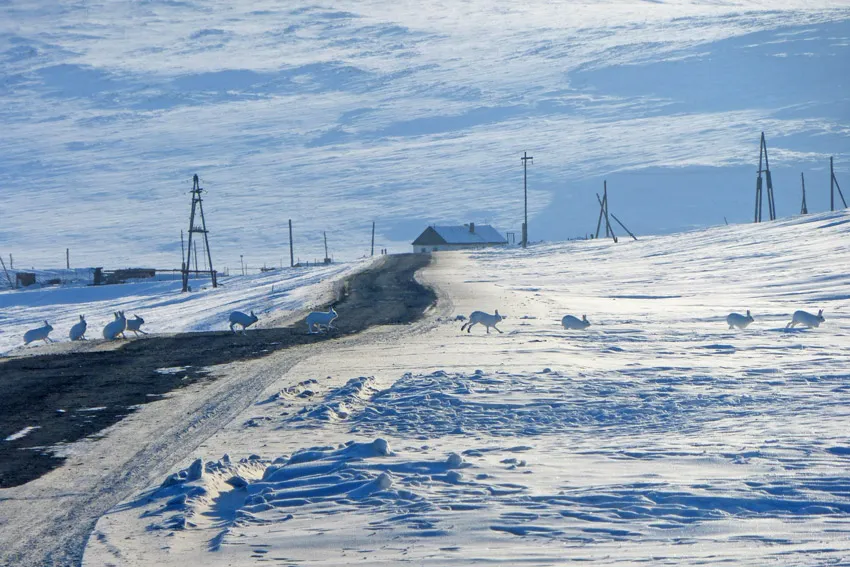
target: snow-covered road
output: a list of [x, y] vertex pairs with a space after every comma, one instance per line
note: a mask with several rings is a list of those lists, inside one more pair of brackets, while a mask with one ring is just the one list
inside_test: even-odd
[[[606, 564], [657, 564], [816, 565], [841, 563], [850, 553], [850, 459], [847, 307], [850, 215], [842, 211], [765, 224], [722, 227], [635, 242], [577, 242], [518, 250], [439, 254], [421, 276], [441, 292], [441, 302], [429, 320], [401, 331], [364, 334], [357, 342], [328, 343], [279, 372], [254, 403], [183, 460], [183, 468], [151, 480], [150, 488], [101, 518], [86, 550], [84, 565], [250, 565], [262, 561], [314, 565], [412, 563], [455, 566], [483, 561], [543, 566], [571, 559]], [[461, 333], [453, 314], [496, 309], [507, 316], [499, 333]], [[784, 331], [794, 309], [823, 310], [827, 321], [819, 329]], [[752, 310], [756, 321], [745, 331], [730, 331], [723, 320], [730, 311]], [[557, 324], [565, 313], [587, 314], [593, 326], [585, 332], [565, 331]]]

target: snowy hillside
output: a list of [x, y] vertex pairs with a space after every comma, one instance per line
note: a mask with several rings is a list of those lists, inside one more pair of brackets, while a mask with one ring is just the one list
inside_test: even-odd
[[402, 249], [428, 222], [489, 222], [503, 231], [519, 230], [522, 208], [522, 150], [535, 157], [529, 177], [532, 240], [559, 240], [588, 232], [603, 178], [609, 179], [612, 211], [639, 233], [659, 233], [749, 219], [760, 130], [767, 133], [780, 216], [799, 212], [799, 173], [806, 171], [812, 212], [827, 209], [828, 155], [835, 155], [838, 174], [850, 186], [847, 85], [850, 56], [850, 4], [845, 0], [623, 1], [595, 0], [518, 3], [501, 0], [475, 0], [457, 5], [365, 0], [272, 2], [172, 1], [53, 3], [6, 0], [0, 4], [0, 255], [14, 254], [23, 266], [61, 266], [68, 246], [76, 265], [179, 267], [179, 232], [186, 229], [192, 173], [201, 175], [214, 257], [232, 268], [242, 253], [251, 265], [276, 264], [287, 241], [287, 218], [295, 222], [296, 252], [303, 258], [321, 258], [323, 230], [337, 259], [359, 257], [368, 250], [372, 220], [377, 221], [378, 248]]
[[279, 318], [288, 312], [310, 307], [317, 297], [322, 297], [328, 290], [327, 280], [363, 268], [370, 260], [305, 268], [287, 268], [250, 276], [219, 277], [219, 288], [212, 289], [208, 279], [190, 280], [193, 292], [181, 294], [182, 281], [175, 279], [101, 286], [75, 285], [0, 291], [0, 355], [22, 348], [21, 352], [45, 353], [70, 347], [65, 344], [47, 348], [42, 341], [23, 347], [23, 334], [29, 329], [41, 326], [46, 319], [54, 329], [49, 336], [56, 341], [67, 342], [70, 328], [84, 315], [88, 323], [87, 338], [102, 339], [103, 326], [113, 319], [113, 311], [124, 311], [128, 319], [137, 314], [145, 320], [142, 330], [151, 333], [169, 333], [228, 329], [228, 316], [233, 310], [252, 311], [260, 318], [256, 327], [266, 326], [264, 320]]
[[[253, 565], [261, 560], [303, 565], [472, 564], [548, 565], [574, 559], [602, 565], [644, 564], [839, 565], [850, 555], [850, 445], [847, 404], [850, 327], [848, 279], [850, 213], [840, 212], [759, 225], [739, 225], [620, 243], [589, 241], [479, 254], [441, 253], [422, 276], [444, 294], [440, 325], [425, 324], [370, 341], [332, 344], [287, 372], [240, 416], [195, 451], [195, 456], [102, 518], [88, 544], [84, 565]], [[462, 334], [453, 314], [496, 309], [507, 316], [489, 336], [479, 327]], [[784, 329], [795, 309], [824, 310], [826, 321], [817, 329]], [[756, 320], [745, 330], [728, 330], [725, 315], [750, 308]], [[564, 331], [559, 320], [566, 314], [586, 314], [593, 325], [586, 331]]]

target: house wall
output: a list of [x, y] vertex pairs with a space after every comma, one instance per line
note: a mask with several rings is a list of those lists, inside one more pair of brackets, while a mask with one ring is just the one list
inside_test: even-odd
[[499, 247], [506, 246], [506, 244], [492, 243], [494, 244], [483, 244], [478, 243], [474, 244], [446, 244], [424, 245], [412, 246], [413, 252], [416, 253], [423, 253], [441, 251], [446, 251], [470, 249], [475, 249], [491, 247]]

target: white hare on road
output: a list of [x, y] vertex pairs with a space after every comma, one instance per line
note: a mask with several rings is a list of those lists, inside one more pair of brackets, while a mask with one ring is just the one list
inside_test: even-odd
[[476, 324], [481, 324], [485, 326], [488, 335], [491, 327], [495, 329], [500, 333], [504, 333], [495, 325], [504, 319], [503, 318], [496, 309], [495, 314], [492, 315], [482, 311], [476, 311], [472, 312], [467, 322], [462, 325], [461, 330], [462, 332], [465, 328], [468, 333], [471, 332], [471, 328]]
[[235, 326], [239, 324], [242, 328], [242, 333], [246, 335], [245, 331], [249, 326], [258, 321], [258, 317], [251, 310], [249, 315], [239, 311], [234, 311], [229, 315], [230, 326], [230, 330], [236, 334]]

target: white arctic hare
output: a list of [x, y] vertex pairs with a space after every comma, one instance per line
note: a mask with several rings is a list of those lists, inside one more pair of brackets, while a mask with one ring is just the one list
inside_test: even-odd
[[119, 335], [123, 338], [127, 338], [124, 334], [127, 322], [123, 311], [114, 312], [114, 320], [108, 323], [103, 330], [103, 337], [107, 340], [115, 340]]
[[819, 327], [820, 323], [824, 322], [825, 320], [822, 314], [824, 310], [820, 309], [817, 315], [813, 315], [803, 310], [798, 310], [794, 312], [792, 319], [793, 320], [786, 325], [786, 328], [792, 328], [799, 324], [800, 325], [810, 328], [815, 327]]
[[137, 337], [139, 333], [147, 335], [148, 334], [140, 329], [141, 325], [145, 322], [142, 318], [135, 314], [134, 315], [134, 319], [127, 319], [126, 330], [134, 332]]
[[567, 315], [562, 318], [561, 323], [565, 330], [583, 330], [592, 325], [587, 319], [586, 315], [582, 315], [582, 319], [579, 319], [571, 315]]
[[44, 326], [26, 331], [24, 335], [24, 345], [28, 344], [37, 340], [43, 340], [47, 343], [54, 341], [48, 337], [49, 333], [54, 329], [45, 319]]
[[314, 328], [318, 327], [319, 332], [323, 326], [329, 330], [333, 328], [333, 322], [339, 317], [333, 306], [328, 312], [312, 312], [307, 316], [306, 321], [308, 328], [308, 333], [313, 334], [315, 333]]
[[87, 327], [87, 323], [83, 315], [80, 315], [80, 321], [71, 327], [69, 334], [70, 341], [86, 340], [85, 334]]
[[740, 329], [745, 329], [748, 325], [754, 321], [753, 317], [751, 315], [749, 310], [746, 311], [746, 317], [738, 313], [731, 313], [727, 316], [726, 321], [729, 326], [729, 329], [732, 329], [736, 327]]
[[496, 309], [494, 315], [479, 311], [472, 312], [467, 322], [462, 325], [461, 330], [462, 331], [466, 328], [467, 332], [470, 333], [472, 327], [476, 324], [481, 324], [485, 326], [488, 334], [491, 327], [495, 329], [500, 333], [504, 333], [495, 325], [504, 319], [503, 318]]
[[233, 311], [229, 317], [231, 331], [236, 332], [234, 328], [235, 325], [241, 325], [243, 334], [244, 334], [247, 327], [258, 321], [258, 317], [251, 310], [249, 316], [239, 311]]

